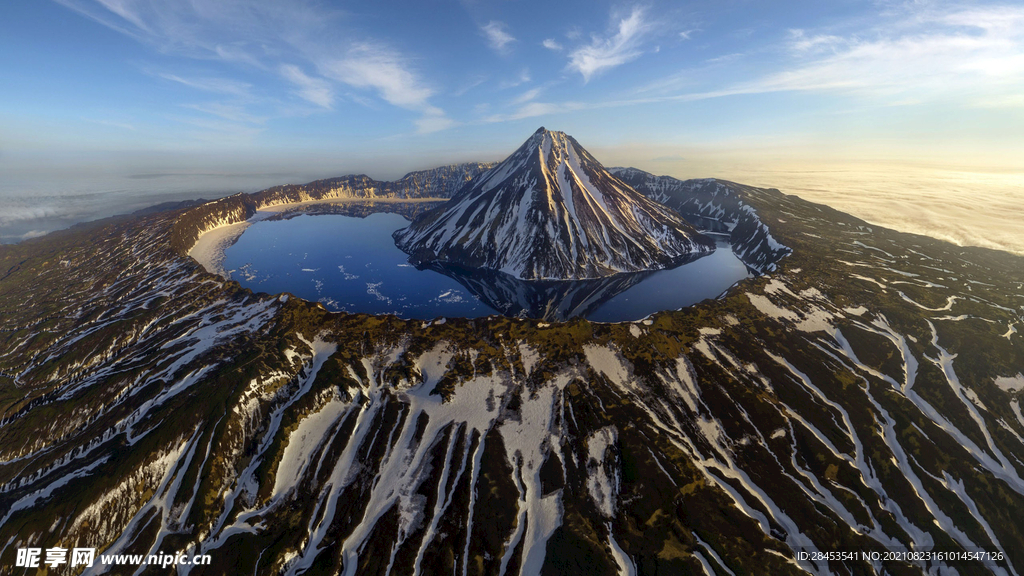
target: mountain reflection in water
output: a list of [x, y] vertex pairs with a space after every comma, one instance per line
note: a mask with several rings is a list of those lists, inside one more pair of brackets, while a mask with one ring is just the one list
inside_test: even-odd
[[441, 273], [457, 281], [485, 304], [506, 316], [557, 321], [563, 321], [577, 317], [587, 317], [608, 300], [634, 286], [649, 276], [654, 272], [621, 274], [599, 279], [570, 281], [544, 280], [522, 280], [500, 271], [468, 268], [435, 262], [431, 262], [420, 267]]

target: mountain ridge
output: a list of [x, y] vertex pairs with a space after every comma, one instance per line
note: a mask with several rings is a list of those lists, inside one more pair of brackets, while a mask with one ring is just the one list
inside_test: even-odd
[[729, 233], [733, 246], [733, 252], [754, 272], [760, 274], [774, 270], [778, 261], [793, 251], [790, 248], [776, 241], [767, 225], [757, 217], [756, 209], [744, 201], [742, 191], [755, 189], [750, 186], [713, 178], [681, 180], [668, 176], [657, 176], [635, 168], [612, 167], [609, 171], [646, 196], [671, 208], [689, 221], [708, 224], [717, 231]]

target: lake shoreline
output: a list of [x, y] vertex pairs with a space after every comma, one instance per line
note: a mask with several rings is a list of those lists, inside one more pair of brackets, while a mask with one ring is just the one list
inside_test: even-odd
[[255, 215], [244, 221], [217, 226], [201, 234], [187, 254], [203, 267], [207, 272], [220, 276], [226, 280], [231, 280], [230, 275], [224, 266], [225, 253], [252, 224], [264, 220], [283, 218], [292, 212], [303, 212], [306, 208], [318, 206], [339, 205], [404, 204], [410, 205], [428, 203], [446, 202], [447, 198], [331, 198], [271, 205], [260, 208]]

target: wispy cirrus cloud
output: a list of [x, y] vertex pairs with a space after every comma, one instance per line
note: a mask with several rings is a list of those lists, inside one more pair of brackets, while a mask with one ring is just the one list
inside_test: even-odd
[[745, 55], [742, 53], [730, 53], [707, 59], [704, 62], [707, 64], [721, 64], [730, 62], [734, 61], [743, 57]]
[[499, 83], [499, 89], [503, 90], [516, 87], [526, 83], [531, 82], [532, 78], [529, 69], [525, 68], [514, 78], [505, 80]]
[[544, 90], [540, 86], [527, 91], [515, 98], [512, 102], [513, 105], [517, 105], [534, 100]]
[[482, 120], [488, 123], [495, 123], [511, 121], [542, 116], [562, 114], [579, 110], [599, 108], [607, 105], [571, 101], [565, 102], [534, 102], [530, 101], [523, 104], [511, 112], [502, 114], [493, 114]]
[[372, 90], [381, 98], [394, 106], [422, 113], [421, 117], [414, 122], [418, 133], [431, 133], [456, 125], [443, 110], [431, 104], [429, 100], [435, 93], [411, 68], [402, 55], [382, 45], [367, 43], [353, 45], [343, 58], [322, 61], [319, 65], [325, 76], [358, 89]]
[[267, 0], [196, 0], [189, 2], [167, 2], [159, 0], [55, 0], [56, 2], [117, 31], [121, 32], [153, 47], [163, 53], [173, 53], [189, 57], [264, 66], [262, 46], [270, 44], [286, 44], [296, 39], [302, 29], [321, 30], [335, 19], [337, 13], [302, 0], [285, 5]]
[[793, 50], [801, 53], [825, 49], [836, 49], [846, 44], [847, 40], [842, 37], [831, 34], [821, 34], [807, 35], [804, 30], [800, 29], [789, 29], [790, 42], [789, 47]]
[[[748, 94], [779, 92], [841, 93], [878, 99], [881, 105], [916, 105], [944, 99], [967, 106], [1014, 107], [1024, 104], [1018, 95], [1024, 92], [1024, 6], [966, 7], [947, 4], [942, 11], [929, 5], [923, 8], [912, 6], [899, 13], [887, 14], [869, 26], [838, 33], [834, 30], [814, 31], [799, 29], [789, 30], [783, 44], [775, 48], [776, 59], [761, 66], [776, 69], [756, 77], [708, 86], [706, 90], [694, 91], [695, 85], [707, 68], [690, 68], [651, 83], [635, 90], [644, 97], [626, 101], [637, 103], [698, 100]], [[725, 67], [743, 54], [726, 54], [703, 61], [706, 67]]]
[[[53, 0], [57, 3], [101, 24], [121, 33], [135, 38], [140, 41], [145, 39], [145, 35], [151, 31], [138, 19], [137, 15], [131, 12], [126, 12], [123, 6], [107, 7], [99, 0], [95, 3], [83, 2], [76, 0]], [[120, 24], [119, 19], [128, 22]], [[113, 18], [112, 14], [121, 18]]]
[[539, 102], [531, 89], [512, 102], [513, 111], [486, 117], [485, 122], [501, 122], [586, 110], [626, 107], [668, 102], [688, 102], [742, 95], [785, 92], [843, 93], [872, 99], [880, 106], [921, 106], [940, 99], [967, 107], [1002, 109], [1024, 109], [1024, 11], [1024, 7], [1004, 7], [911, 11], [874, 23], [868, 35], [863, 28], [846, 33], [790, 31], [773, 64], [777, 70], [753, 78], [710, 85], [697, 80], [705, 71], [718, 70], [746, 54], [729, 54], [706, 60], [701, 67], [688, 69], [637, 89], [632, 97], [591, 101]]
[[495, 114], [484, 118], [484, 122], [491, 123], [495, 123], [504, 122], [545, 115], [558, 113], [565, 110], [564, 104], [533, 102], [520, 107], [511, 113], [499, 114]]
[[565, 48], [560, 43], [553, 39], [549, 38], [550, 39], [545, 39], [542, 43], [543, 47], [553, 51], [561, 51]]
[[[348, 36], [338, 36], [337, 29], [345, 26], [344, 13], [310, 0], [283, 3], [271, 0], [195, 0], [169, 3], [163, 0], [53, 0], [64, 6], [154, 48], [157, 52], [236, 66], [236, 72], [266, 79], [260, 86], [262, 92], [287, 91], [323, 110], [333, 110], [342, 84], [358, 91], [365, 91], [391, 105], [423, 113], [421, 125], [435, 127], [443, 125], [444, 112], [427, 101], [435, 92], [412, 67], [410, 58], [380, 41], [360, 36], [358, 32]], [[259, 104], [274, 106], [274, 98], [257, 99], [253, 95], [255, 88], [248, 83], [224, 78], [194, 78], [168, 73], [157, 73], [161, 77], [199, 90], [234, 96], [238, 101], [223, 104], [214, 112], [228, 113], [242, 119], [246, 112], [235, 114], [228, 107]], [[503, 48], [515, 40], [499, 25], [493, 38]], [[273, 85], [273, 79], [286, 80], [281, 86]], [[359, 101], [365, 97], [357, 95], [350, 100]]]
[[281, 64], [280, 69], [281, 74], [298, 88], [296, 92], [301, 98], [326, 109], [331, 109], [334, 101], [333, 89], [328, 81], [308, 76], [297, 66], [290, 64]]
[[432, 133], [450, 128], [458, 124], [457, 122], [448, 117], [440, 110], [429, 111], [414, 122], [417, 128], [417, 133], [422, 134]]
[[569, 55], [569, 68], [580, 73], [586, 82], [596, 75], [608, 69], [616, 67], [634, 60], [642, 54], [641, 45], [653, 27], [646, 17], [646, 11], [640, 7], [634, 7], [628, 16], [617, 18], [618, 22], [614, 34], [607, 37], [592, 36], [591, 43], [575, 49]]
[[481, 31], [484, 35], [492, 49], [501, 54], [505, 54], [509, 52], [512, 44], [517, 41], [511, 34], [507, 32], [507, 25], [502, 22], [493, 20], [481, 27]]
[[255, 116], [247, 112], [243, 106], [218, 102], [209, 102], [201, 104], [183, 104], [182, 107], [190, 109], [234, 122], [250, 124], [263, 124], [267, 119], [267, 117]]
[[488, 77], [484, 75], [475, 75], [465, 82], [458, 88], [451, 93], [452, 96], [461, 97], [473, 89], [479, 86], [488, 80]]
[[319, 65], [326, 76], [355, 88], [375, 90], [382, 99], [393, 105], [413, 110], [421, 110], [429, 107], [428, 100], [433, 93], [410, 68], [400, 54], [382, 45], [367, 43], [360, 43], [351, 47], [343, 57], [338, 59], [321, 61]]
[[1024, 87], [1024, 7], [958, 8], [943, 13], [932, 10], [910, 14], [875, 30], [871, 38], [863, 39], [861, 35], [807, 34], [803, 30], [790, 32], [790, 46], [795, 58], [785, 69], [726, 89], [738, 93], [790, 91], [840, 91], [877, 96], [917, 96], [924, 101], [963, 93], [1016, 94]]
[[202, 91], [215, 93], [233, 96], [241, 98], [251, 98], [252, 85], [248, 83], [223, 78], [213, 77], [183, 77], [179, 75], [163, 72], [158, 72], [154, 74], [163, 79], [167, 80]]

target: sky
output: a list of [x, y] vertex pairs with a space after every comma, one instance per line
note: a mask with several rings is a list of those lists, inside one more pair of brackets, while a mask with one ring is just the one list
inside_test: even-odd
[[[30, 237], [69, 223], [170, 199], [224, 194], [351, 173], [392, 180], [412, 170], [469, 160], [501, 160], [540, 126], [570, 133], [608, 166], [627, 165], [678, 177], [722, 177], [777, 188], [834, 205], [875, 222], [973, 244], [1024, 251], [1024, 238], [1004, 209], [1024, 203], [1024, 4], [1007, 2], [724, 0], [713, 2], [540, 2], [521, 0], [442, 2], [356, 2], [240, 0], [10, 0], [0, 10], [0, 241]], [[963, 205], [975, 208], [977, 225], [963, 222]], [[918, 217], [925, 206], [936, 214], [926, 222]]]

